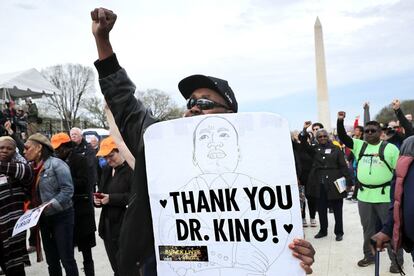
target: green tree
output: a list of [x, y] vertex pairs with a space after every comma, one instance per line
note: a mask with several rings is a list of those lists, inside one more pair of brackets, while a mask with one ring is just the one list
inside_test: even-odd
[[173, 100], [169, 95], [162, 91], [157, 89], [149, 89], [145, 91], [136, 91], [135, 96], [141, 100], [146, 107], [151, 109], [153, 115], [161, 121], [178, 118], [182, 117], [184, 112], [184, 107], [179, 107]]
[[[376, 116], [375, 120], [381, 123], [388, 123], [389, 121], [396, 120], [396, 117], [391, 105], [386, 105], [388, 106], [383, 107]], [[404, 114], [413, 114], [414, 116], [414, 100], [404, 100], [406, 101], [401, 101], [401, 105], [400, 107]]]

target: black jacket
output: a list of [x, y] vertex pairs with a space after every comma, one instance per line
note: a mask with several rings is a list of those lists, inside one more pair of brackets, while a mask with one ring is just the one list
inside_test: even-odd
[[80, 144], [75, 147], [74, 151], [79, 154], [85, 157], [87, 161], [88, 172], [88, 179], [89, 183], [93, 189], [94, 191], [94, 188], [97, 184], [98, 177], [97, 174], [98, 159], [97, 159], [95, 150], [93, 149], [91, 145], [87, 143], [85, 139], [83, 138]]
[[139, 275], [139, 267], [142, 260], [154, 254], [154, 239], [147, 183], [143, 136], [145, 129], [157, 121], [152, 116], [150, 110], [146, 109], [143, 104], [134, 97], [135, 90], [135, 86], [128, 77], [125, 70], [120, 67], [115, 55], [113, 55], [107, 59], [95, 62], [99, 75], [101, 89], [108, 105], [115, 118], [116, 123], [127, 146], [135, 158], [135, 164], [133, 182], [131, 188], [130, 199], [121, 230], [119, 242], [119, 259], [120, 275], [127, 276], [134, 276]]
[[387, 140], [388, 142], [393, 144], [399, 148], [400, 148], [404, 140], [408, 137], [413, 135], [414, 133], [413, 128], [411, 124], [405, 116], [401, 109], [397, 109], [399, 110], [395, 110], [396, 117], [397, 117], [400, 123], [400, 126], [404, 128], [405, 132], [406, 133], [397, 132], [393, 131], [394, 133], [390, 135], [389, 136]]
[[308, 144], [306, 139], [302, 139], [304, 138], [302, 137], [303, 133], [300, 133], [299, 137], [301, 141], [301, 143], [295, 143], [294, 147], [296, 150], [297, 156], [301, 165], [301, 173], [299, 178], [301, 185], [307, 186], [307, 183], [310, 171], [311, 171], [313, 162], [313, 157], [309, 155], [309, 154], [304, 147], [304, 142], [306, 142], [306, 146]]
[[123, 219], [128, 203], [131, 184], [133, 180], [133, 171], [125, 162], [116, 168], [115, 169], [115, 173], [112, 177], [112, 167], [108, 166], [104, 167], [103, 169], [98, 191], [109, 195], [109, 203], [102, 206], [102, 211], [100, 217], [98, 229], [99, 236], [104, 239], [108, 238], [113, 239], [118, 239]]
[[75, 220], [74, 237], [75, 243], [80, 249], [83, 247], [92, 247], [96, 245], [94, 232], [96, 231], [95, 217], [94, 210], [92, 192], [92, 187], [89, 182], [88, 177], [88, 170], [87, 161], [85, 157], [73, 151], [67, 156], [66, 163], [69, 165], [74, 186], [74, 192], [73, 199], [75, 214]]
[[313, 157], [313, 161], [312, 168], [309, 174], [308, 181], [308, 189], [306, 190], [307, 196], [314, 198], [320, 198], [321, 188], [323, 186], [327, 194], [328, 200], [334, 200], [346, 197], [346, 191], [340, 194], [335, 186], [334, 181], [344, 176], [349, 184], [350, 176], [343, 152], [336, 146], [329, 142], [328, 144], [324, 145], [317, 144], [313, 145], [309, 145], [305, 140], [301, 142], [304, 150]]

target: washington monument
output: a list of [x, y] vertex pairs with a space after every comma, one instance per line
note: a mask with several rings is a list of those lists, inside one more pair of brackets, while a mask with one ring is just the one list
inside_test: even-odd
[[324, 48], [322, 27], [318, 17], [317, 18], [314, 26], [315, 38], [315, 49], [316, 67], [317, 89], [318, 116], [318, 121], [322, 123], [327, 130], [331, 130], [331, 122], [329, 104], [329, 97], [328, 93], [327, 80], [325, 59], [325, 55]]

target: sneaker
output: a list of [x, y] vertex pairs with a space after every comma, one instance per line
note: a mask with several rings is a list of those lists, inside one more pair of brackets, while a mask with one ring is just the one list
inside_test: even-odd
[[323, 238], [321, 237], [326, 237], [327, 235], [327, 233], [324, 233], [319, 231], [314, 237], [316, 239]]
[[310, 221], [311, 227], [317, 227], [317, 224], [316, 219], [312, 219], [311, 217]]
[[[389, 269], [389, 272], [395, 274], [400, 274], [401, 272], [400, 267], [396, 264], [392, 264]], [[403, 269], [403, 266], [401, 266], [401, 269]]]
[[370, 259], [365, 257], [364, 258], [359, 261], [358, 261], [357, 265], [360, 267], [366, 267], [375, 263], [374, 259]]
[[302, 221], [303, 227], [308, 227], [308, 224], [306, 218], [303, 218]]

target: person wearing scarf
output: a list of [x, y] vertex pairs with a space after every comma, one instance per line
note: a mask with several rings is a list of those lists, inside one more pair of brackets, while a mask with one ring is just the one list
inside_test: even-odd
[[26, 243], [26, 231], [12, 237], [13, 229], [19, 217], [23, 215], [24, 201], [29, 191], [33, 176], [33, 171], [29, 165], [15, 160], [14, 157], [16, 153], [16, 142], [11, 137], [3, 136], [0, 139], [0, 228], [0, 265], [5, 275], [25, 275], [24, 267], [24, 263], [27, 258]]

